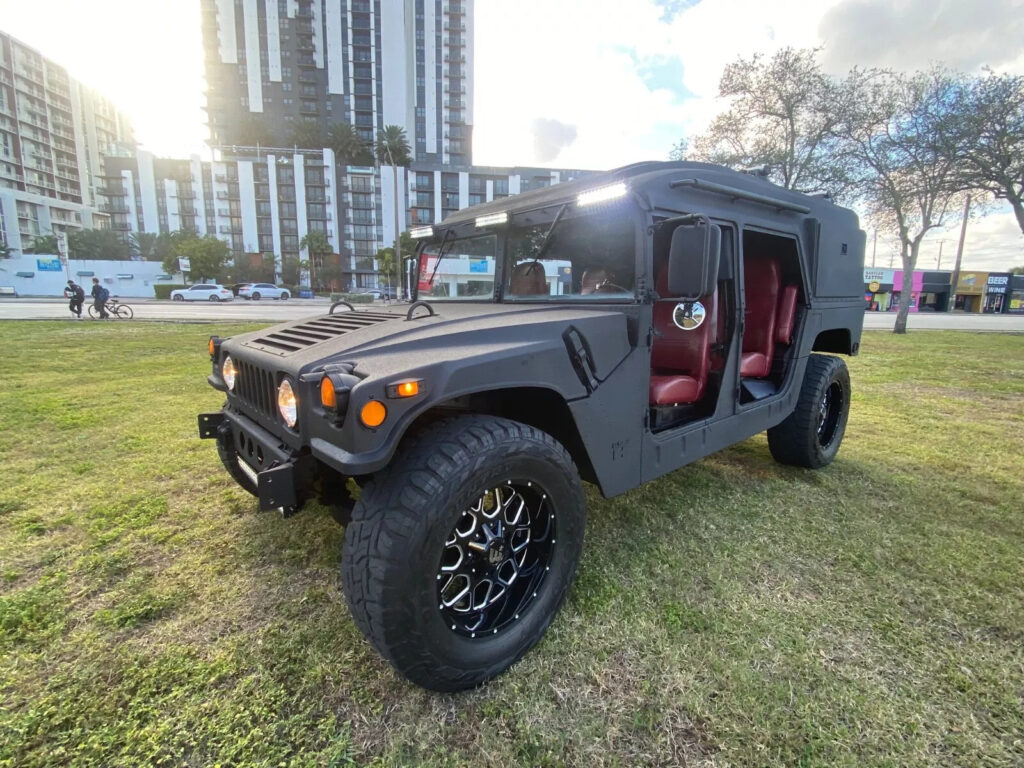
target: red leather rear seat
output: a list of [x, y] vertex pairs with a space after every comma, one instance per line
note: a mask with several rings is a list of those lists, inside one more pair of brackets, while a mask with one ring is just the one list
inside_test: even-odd
[[775, 343], [791, 343], [799, 288], [795, 285], [781, 286], [781, 275], [778, 260], [774, 258], [755, 258], [746, 259], [744, 266], [746, 308], [740, 373], [742, 377], [761, 378], [770, 375]]
[[[702, 324], [691, 330], [682, 330], [673, 321], [673, 314], [680, 300], [673, 298], [662, 298], [655, 302], [653, 320], [656, 332], [652, 347], [652, 372], [650, 386], [650, 404], [655, 405], [671, 405], [697, 402], [703, 395], [710, 365], [710, 348], [717, 340], [717, 292], [700, 298], [706, 313]], [[661, 297], [667, 297], [667, 269], [663, 269], [655, 287]]]

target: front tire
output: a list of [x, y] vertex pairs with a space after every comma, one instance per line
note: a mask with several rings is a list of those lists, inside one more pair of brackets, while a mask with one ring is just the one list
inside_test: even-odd
[[797, 404], [793, 412], [781, 423], [767, 431], [769, 447], [773, 457], [781, 463], [815, 469], [823, 467], [832, 462], [838, 451], [844, 435], [849, 413], [851, 389], [849, 371], [844, 361], [838, 357], [812, 354], [809, 359]]
[[175, 301], [180, 301], [178, 302], [184, 301], [184, 297], [179, 294], [177, 294], [172, 296], [172, 300]]
[[539, 641], [570, 590], [582, 548], [585, 519], [583, 495], [578, 473], [568, 452], [548, 434], [520, 423], [497, 417], [470, 415], [439, 422], [406, 441], [390, 465], [366, 484], [345, 535], [342, 562], [343, 587], [353, 618], [367, 639], [398, 671], [414, 683], [439, 692], [471, 688], [505, 671]]
[[209, 300], [210, 301], [215, 303], [220, 301], [220, 298], [216, 295], [210, 295]]
[[257, 301], [261, 298], [261, 294], [258, 292], [253, 292], [251, 295], [251, 299], [255, 301]]
[[286, 291], [280, 294], [279, 299], [283, 301], [288, 299], [290, 298], [290, 294]]
[[133, 319], [134, 313], [132, 308], [127, 305], [120, 304], [116, 307], [115, 312], [116, 316], [122, 319], [129, 320]]

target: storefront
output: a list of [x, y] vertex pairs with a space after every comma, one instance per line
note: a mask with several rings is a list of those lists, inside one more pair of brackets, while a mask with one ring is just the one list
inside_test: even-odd
[[903, 281], [904, 274], [902, 270], [897, 270], [893, 277], [893, 291], [889, 311], [898, 311], [904, 298], [909, 301], [909, 312], [917, 312], [919, 308], [919, 301], [923, 285], [923, 273], [919, 271], [912, 272], [912, 283], [909, 291], [905, 291]]
[[1010, 279], [1010, 290], [1008, 294], [1008, 312], [1016, 314], [1024, 314], [1024, 275], [1012, 275]]
[[954, 309], [970, 313], [982, 313], [985, 290], [987, 284], [988, 272], [971, 272], [961, 272], [958, 284], [957, 283]]
[[890, 269], [865, 268], [863, 272], [864, 276], [865, 308], [870, 311], [888, 311], [893, 289], [894, 270]]
[[948, 271], [923, 271], [922, 276], [922, 285], [918, 304], [920, 311], [928, 311], [943, 312], [948, 311], [950, 298], [952, 273]]
[[990, 273], [987, 278], [984, 308], [984, 313], [1003, 313], [1009, 311], [1009, 302], [1007, 295], [1010, 290], [1010, 281], [1011, 275], [1007, 273]]

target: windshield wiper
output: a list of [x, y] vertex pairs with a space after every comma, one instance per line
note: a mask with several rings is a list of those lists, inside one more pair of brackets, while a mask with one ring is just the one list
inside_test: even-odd
[[546, 233], [534, 258], [533, 263], [537, 263], [542, 257], [552, 241], [552, 235], [562, 216], [570, 203], [566, 202], [561, 206], [553, 219]]
[[447, 229], [438, 250], [438, 256], [428, 284], [432, 287], [433, 286], [433, 282], [442, 260], [445, 256], [444, 247], [452, 233], [452, 229]]

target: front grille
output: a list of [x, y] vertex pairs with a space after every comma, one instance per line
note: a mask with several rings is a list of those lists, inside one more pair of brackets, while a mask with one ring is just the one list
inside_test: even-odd
[[324, 341], [386, 321], [400, 319], [398, 315], [382, 313], [358, 311], [322, 316], [272, 332], [253, 340], [245, 342], [245, 346], [256, 348], [262, 351], [284, 356]]
[[237, 373], [234, 394], [250, 407], [272, 418], [276, 418], [277, 412], [276, 403], [277, 399], [275, 374], [252, 364], [238, 360], [235, 364]]

